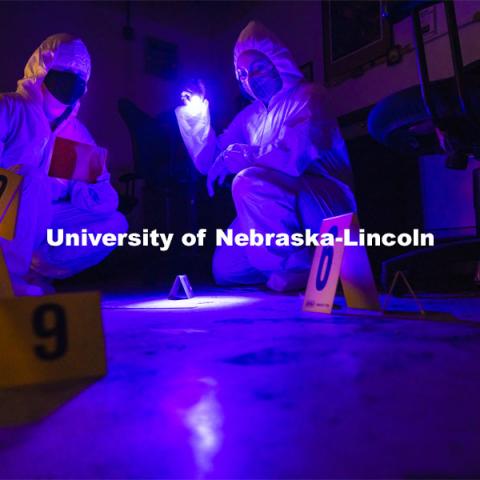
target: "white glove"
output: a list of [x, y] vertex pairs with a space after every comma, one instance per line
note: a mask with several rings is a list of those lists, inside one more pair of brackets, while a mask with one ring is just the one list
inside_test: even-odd
[[255, 155], [258, 151], [258, 147], [251, 146], [247, 144], [231, 144], [222, 152], [218, 155], [215, 161], [209, 169], [207, 179], [207, 188], [208, 192], [211, 197], [214, 195], [214, 186], [217, 179], [219, 185], [222, 185], [229, 174], [236, 174], [252, 165], [254, 161]]
[[48, 181], [50, 182], [51, 189], [52, 201], [60, 201], [66, 199], [71, 193], [72, 181], [64, 179], [52, 177], [48, 177]]
[[181, 134], [187, 149], [192, 158], [196, 158], [201, 151], [205, 146], [210, 129], [210, 122], [209, 103], [207, 99], [202, 99], [199, 97], [194, 97], [190, 102], [185, 105], [180, 106], [175, 109], [175, 112]]
[[224, 157], [225, 164], [230, 173], [235, 174], [247, 168], [253, 164], [255, 157], [259, 150], [259, 147], [251, 146], [247, 144], [242, 144], [237, 143], [229, 145], [220, 155]]

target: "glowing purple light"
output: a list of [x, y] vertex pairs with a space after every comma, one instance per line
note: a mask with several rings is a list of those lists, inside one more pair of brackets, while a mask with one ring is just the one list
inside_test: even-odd
[[144, 301], [135, 302], [124, 304], [121, 308], [138, 309], [171, 310], [196, 309], [213, 309], [230, 308], [257, 302], [259, 299], [255, 297], [243, 296], [201, 296], [182, 300], [155, 299], [151, 299]]
[[201, 96], [193, 94], [185, 95], [182, 92], [182, 97], [184, 100], [185, 105], [189, 113], [193, 116], [198, 115], [203, 110], [204, 106], [204, 100]]

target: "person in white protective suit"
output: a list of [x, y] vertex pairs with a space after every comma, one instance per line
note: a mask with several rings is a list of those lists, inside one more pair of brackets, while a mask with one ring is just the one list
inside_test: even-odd
[[[330, 113], [325, 96], [312, 84], [305, 82], [290, 53], [274, 35], [258, 22], [250, 22], [239, 36], [234, 51], [234, 63], [236, 76], [245, 92], [253, 99], [252, 103], [237, 115], [222, 135], [217, 137], [210, 123], [208, 100], [204, 100], [193, 108], [188, 103], [175, 110], [183, 140], [196, 167], [202, 173], [208, 175], [207, 186], [211, 195], [216, 181], [222, 183], [227, 174], [235, 174], [232, 186], [232, 193], [237, 215], [230, 228], [235, 232], [248, 232], [253, 229], [262, 234], [304, 232], [307, 227], [318, 233], [322, 219], [356, 210], [356, 205], [352, 191], [353, 181], [347, 150], [335, 119]], [[222, 285], [267, 283], [270, 288], [280, 291], [305, 288], [313, 254], [312, 248], [268, 246], [251, 246], [243, 247], [221, 246], [216, 249], [213, 260], [213, 272], [216, 282]]]
[[15, 238], [11, 241], [0, 239], [0, 245], [12, 280], [14, 291], [17, 295], [35, 295], [50, 290], [48, 280], [68, 277], [100, 262], [113, 248], [104, 246], [90, 247], [49, 246], [46, 241], [47, 228], [62, 228], [67, 233], [80, 232], [83, 227], [94, 233], [108, 232], [121, 233], [127, 231], [127, 223], [122, 214], [117, 211], [118, 197], [110, 182], [109, 174], [105, 167], [95, 183], [56, 179], [48, 176], [54, 141], [57, 136], [93, 145], [94, 141], [87, 130], [76, 117], [79, 107], [79, 100], [85, 92], [91, 69], [90, 57], [83, 41], [67, 34], [58, 34], [47, 38], [33, 54], [25, 67], [24, 76], [18, 83], [17, 92], [0, 94], [0, 167], [13, 170], [23, 176], [21, 188]]

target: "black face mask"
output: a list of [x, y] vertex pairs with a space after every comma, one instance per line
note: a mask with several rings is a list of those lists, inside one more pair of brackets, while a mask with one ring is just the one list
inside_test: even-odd
[[265, 102], [269, 102], [272, 97], [281, 90], [283, 84], [280, 75], [275, 67], [271, 64], [270, 68], [267, 67], [263, 69], [261, 74], [251, 75], [248, 80], [250, 88], [255, 97]]
[[50, 70], [44, 80], [44, 84], [50, 93], [60, 102], [66, 105], [73, 105], [76, 101], [82, 97], [86, 89], [86, 83], [80, 76], [68, 71]]

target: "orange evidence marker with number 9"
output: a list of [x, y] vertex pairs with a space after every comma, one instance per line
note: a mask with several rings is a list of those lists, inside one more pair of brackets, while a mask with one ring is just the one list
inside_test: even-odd
[[34, 384], [54, 382], [72, 379], [101, 377], [106, 374], [105, 343], [101, 315], [99, 293], [76, 293], [74, 294], [60, 294], [38, 297], [15, 297], [3, 298], [0, 302], [0, 388], [6, 388]]

